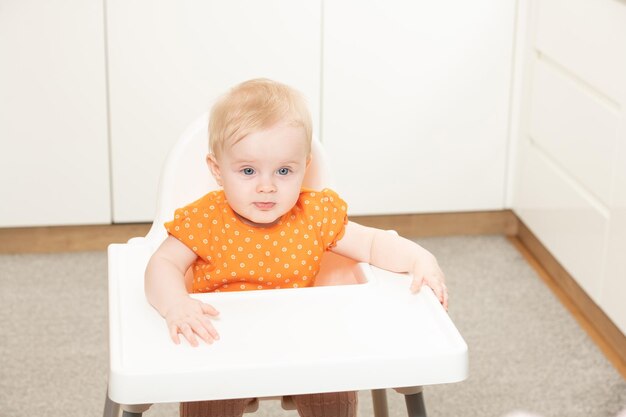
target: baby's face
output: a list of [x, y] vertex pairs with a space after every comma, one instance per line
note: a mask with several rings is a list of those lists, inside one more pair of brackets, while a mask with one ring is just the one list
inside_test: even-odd
[[268, 227], [278, 222], [283, 214], [287, 213], [297, 202], [307, 166], [308, 158], [305, 133], [301, 127], [291, 126], [281, 122], [268, 129], [251, 133], [230, 148], [224, 149], [218, 160], [208, 157], [209, 165], [217, 181], [223, 188], [229, 204], [236, 214], [247, 224], [259, 227]]

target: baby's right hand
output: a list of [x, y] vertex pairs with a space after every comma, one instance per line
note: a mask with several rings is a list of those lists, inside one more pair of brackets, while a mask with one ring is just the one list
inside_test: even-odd
[[198, 300], [196, 300], [188, 296], [184, 296], [174, 302], [167, 312], [164, 317], [171, 337], [175, 344], [180, 344], [179, 332], [189, 341], [192, 346], [198, 346], [198, 342], [196, 335], [209, 344], [220, 338], [212, 324], [209, 316], [216, 316], [220, 314], [215, 308]]

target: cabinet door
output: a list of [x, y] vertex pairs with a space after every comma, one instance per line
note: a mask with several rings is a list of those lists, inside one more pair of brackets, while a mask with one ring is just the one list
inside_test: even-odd
[[325, 1], [324, 10], [322, 137], [331, 157], [339, 189], [350, 204], [352, 214], [400, 213], [500, 209], [504, 203], [510, 80], [515, 12], [515, 0], [411, 2], [397, 0], [382, 2], [364, 2], [355, 0]]
[[107, 19], [111, 128], [113, 195], [113, 217], [115, 222], [131, 222], [152, 220], [155, 210], [157, 182], [167, 152], [187, 125], [198, 115], [208, 110], [214, 100], [232, 86], [250, 78], [267, 77], [292, 85], [307, 96], [313, 114], [315, 131], [319, 121], [320, 71], [320, 1], [293, 0], [249, 1], [186, 1], [142, 0], [138, 1], [108, 0], [107, 5]]
[[40, 1], [26, 0], [0, 3], [0, 182], [0, 227], [110, 223], [109, 165], [107, 135], [105, 73], [104, 28], [102, 1], [93, 0]]
[[626, 80], [626, 5], [610, 0], [534, 0], [528, 3], [529, 29], [527, 51], [524, 61], [525, 72], [518, 137], [518, 148], [514, 207], [517, 214], [585, 291], [622, 331], [626, 333], [626, 307], [623, 300], [626, 290], [626, 262], [624, 258], [626, 247]]

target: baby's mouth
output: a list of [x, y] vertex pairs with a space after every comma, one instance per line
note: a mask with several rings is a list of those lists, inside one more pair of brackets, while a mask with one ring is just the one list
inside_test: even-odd
[[272, 209], [275, 205], [277, 203], [269, 202], [256, 202], [254, 203], [255, 207], [256, 207], [261, 210], [268, 210]]

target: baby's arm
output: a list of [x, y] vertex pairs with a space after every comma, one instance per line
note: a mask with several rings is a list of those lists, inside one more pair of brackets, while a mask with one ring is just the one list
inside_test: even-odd
[[189, 297], [185, 283], [185, 276], [186, 272], [196, 258], [196, 254], [184, 244], [172, 236], [168, 236], [151, 258], [147, 266], [145, 274], [145, 294], [151, 305], [165, 318], [171, 338], [177, 344], [181, 343], [177, 333], [182, 333], [192, 346], [198, 346], [197, 335], [207, 343], [211, 343], [219, 337], [210, 320], [209, 316], [216, 316], [220, 313], [211, 306]]
[[331, 250], [336, 253], [362, 262], [366, 262], [384, 269], [395, 272], [410, 272], [413, 276], [411, 291], [415, 293], [419, 291], [423, 283], [431, 287], [446, 310], [448, 306], [448, 295], [444, 275], [439, 266], [435, 257], [429, 252], [417, 244], [407, 239], [385, 231], [360, 225], [353, 222], [348, 222], [344, 235]]

